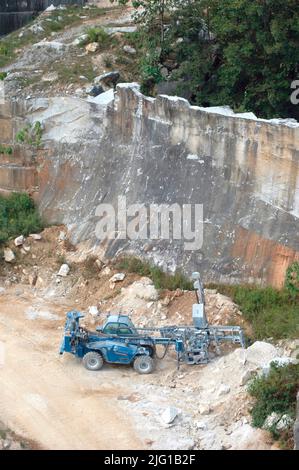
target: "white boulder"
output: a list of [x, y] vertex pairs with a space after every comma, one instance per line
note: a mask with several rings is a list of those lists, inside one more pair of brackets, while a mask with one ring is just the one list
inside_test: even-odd
[[62, 264], [62, 266], [60, 268], [59, 272], [57, 274], [58, 276], [65, 277], [69, 274], [70, 270], [70, 266], [69, 268], [68, 264]]
[[15, 238], [14, 242], [15, 246], [22, 246], [25, 241], [25, 237], [22, 235], [18, 236], [17, 238]]
[[15, 255], [13, 251], [9, 248], [4, 248], [4, 260], [9, 263], [13, 262], [15, 259]]

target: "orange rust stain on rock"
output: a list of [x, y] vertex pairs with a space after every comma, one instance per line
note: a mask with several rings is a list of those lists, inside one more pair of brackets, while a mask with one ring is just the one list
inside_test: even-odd
[[286, 271], [289, 265], [295, 261], [299, 260], [299, 252], [276, 242], [262, 237], [256, 233], [247, 230], [241, 227], [237, 227], [235, 241], [232, 247], [232, 257], [239, 258], [244, 267], [244, 274], [248, 277], [258, 279], [263, 283], [270, 284], [275, 287], [279, 288], [283, 287]]

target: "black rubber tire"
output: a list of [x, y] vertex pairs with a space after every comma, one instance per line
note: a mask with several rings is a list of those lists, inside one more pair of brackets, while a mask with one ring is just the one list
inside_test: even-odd
[[134, 370], [140, 374], [149, 374], [153, 372], [155, 364], [154, 365], [154, 360], [149, 356], [145, 355], [141, 355], [136, 357], [133, 364]]
[[144, 347], [149, 353], [150, 357], [154, 358], [156, 355], [156, 351], [155, 347], [149, 346], [144, 346]]
[[86, 369], [93, 371], [100, 370], [102, 367], [104, 362], [103, 358], [101, 354], [96, 352], [89, 352], [84, 355], [83, 360], [83, 364]]

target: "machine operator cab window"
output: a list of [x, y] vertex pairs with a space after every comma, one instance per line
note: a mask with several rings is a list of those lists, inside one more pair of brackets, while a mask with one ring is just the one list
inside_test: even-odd
[[127, 336], [134, 335], [134, 331], [125, 324], [119, 323], [109, 323], [107, 324], [106, 324], [102, 331], [103, 334], [108, 335], [114, 335]]

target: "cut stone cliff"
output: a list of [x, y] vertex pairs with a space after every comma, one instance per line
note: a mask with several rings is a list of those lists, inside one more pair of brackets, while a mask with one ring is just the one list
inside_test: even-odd
[[[235, 114], [229, 110], [193, 107], [185, 99], [163, 96], [159, 96], [155, 99], [142, 96], [136, 84], [119, 84], [115, 95], [103, 95], [91, 102], [69, 97], [31, 100], [21, 103], [7, 103], [0, 105], [0, 143], [13, 146], [14, 152], [11, 156], [1, 156], [0, 185], [2, 191], [27, 190], [34, 195], [47, 222], [65, 223], [70, 228], [74, 242], [85, 242], [85, 246], [101, 251], [111, 257], [124, 250], [142, 254], [167, 269], [173, 270], [177, 267], [187, 272], [194, 270], [201, 271], [206, 281], [236, 282], [251, 282], [282, 286], [287, 265], [299, 258], [299, 188], [299, 124], [293, 121], [256, 119], [252, 114]], [[96, 219], [95, 210], [99, 203], [108, 203], [117, 208], [118, 196], [126, 196], [128, 205], [138, 203], [175, 204], [203, 204], [203, 245], [199, 250], [184, 251], [184, 240], [109, 240], [101, 243], [95, 236]], [[40, 121], [44, 128], [41, 148], [37, 150], [17, 146], [15, 137], [27, 120], [33, 122]]]

